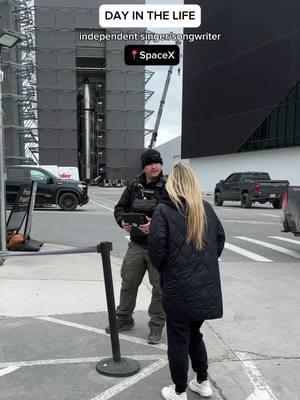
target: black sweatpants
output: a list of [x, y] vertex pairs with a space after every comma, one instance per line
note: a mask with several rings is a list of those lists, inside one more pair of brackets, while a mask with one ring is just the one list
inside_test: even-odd
[[192, 367], [197, 376], [198, 381], [202, 381], [207, 379], [207, 375], [208, 365], [206, 348], [203, 340], [203, 336], [200, 329], [204, 321], [199, 321], [185, 322], [167, 318], [168, 355], [171, 376], [175, 386], [176, 393], [181, 393], [185, 391], [187, 387], [187, 382], [189, 363], [188, 356], [190, 356]]

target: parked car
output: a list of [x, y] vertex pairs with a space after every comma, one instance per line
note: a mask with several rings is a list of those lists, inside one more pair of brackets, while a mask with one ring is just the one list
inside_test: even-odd
[[112, 182], [108, 179], [104, 179], [103, 182], [98, 186], [107, 187], [112, 187]]
[[38, 166], [30, 165], [8, 165], [7, 170], [6, 195], [7, 204], [13, 204], [21, 185], [26, 182], [29, 182], [33, 180], [38, 181], [35, 206], [52, 205], [57, 205], [62, 209], [68, 211], [76, 210], [77, 206], [81, 206], [89, 202], [87, 187], [85, 183], [80, 181], [60, 179], [49, 172]]
[[300, 186], [289, 186], [288, 191], [284, 193], [283, 198], [283, 226], [284, 232], [292, 232], [296, 236], [300, 236]]
[[284, 192], [286, 192], [289, 182], [286, 180], [272, 180], [267, 172], [239, 172], [237, 173], [233, 173], [223, 180], [216, 184], [214, 195], [214, 202], [216, 206], [222, 206], [224, 201], [241, 201], [241, 208], [250, 208], [254, 202], [258, 202], [261, 204], [268, 202], [272, 204], [274, 208], [279, 209], [282, 205], [282, 196]]
[[114, 180], [112, 186], [115, 187], [123, 187], [124, 185], [124, 184], [123, 180], [119, 179], [115, 179], [117, 180]]

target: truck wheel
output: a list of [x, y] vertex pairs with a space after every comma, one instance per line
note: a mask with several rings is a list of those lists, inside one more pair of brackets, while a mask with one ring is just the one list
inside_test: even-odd
[[61, 209], [65, 211], [71, 211], [75, 210], [78, 205], [78, 199], [76, 195], [72, 193], [65, 193], [61, 195], [59, 199], [58, 204]]
[[274, 209], [280, 209], [282, 206], [282, 201], [277, 199], [278, 200], [275, 200], [272, 202]]
[[283, 221], [283, 230], [284, 232], [288, 232], [292, 231], [290, 229], [286, 218], [284, 218]]
[[250, 208], [252, 205], [252, 201], [251, 201], [248, 193], [243, 193], [241, 199], [241, 207], [244, 208]]
[[220, 192], [216, 192], [214, 196], [214, 202], [215, 206], [221, 206], [223, 205], [223, 201], [221, 197], [221, 193]]

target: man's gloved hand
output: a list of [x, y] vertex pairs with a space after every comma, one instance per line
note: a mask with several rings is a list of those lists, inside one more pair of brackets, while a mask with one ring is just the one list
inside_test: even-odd
[[131, 224], [127, 223], [122, 220], [122, 228], [126, 230], [127, 232], [131, 232], [132, 226]]
[[151, 221], [151, 217], [150, 219], [147, 215], [146, 217], [148, 222], [146, 224], [140, 225], [139, 224], [139, 229], [145, 234], [149, 234], [149, 230]]

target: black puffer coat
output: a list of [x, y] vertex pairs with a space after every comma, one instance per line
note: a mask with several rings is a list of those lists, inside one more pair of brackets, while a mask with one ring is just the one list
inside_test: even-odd
[[218, 259], [222, 252], [225, 240], [225, 234], [221, 223], [209, 203], [204, 202], [207, 221], [207, 227], [205, 237], [205, 246], [201, 251], [197, 251], [190, 245], [186, 245], [186, 219], [184, 215], [180, 214], [164, 189], [164, 194], [154, 213], [150, 226], [150, 231], [148, 239], [148, 252], [154, 267], [158, 269], [161, 275], [163, 295], [163, 306], [168, 317], [184, 321], [194, 321], [220, 318], [223, 314], [222, 299]]

